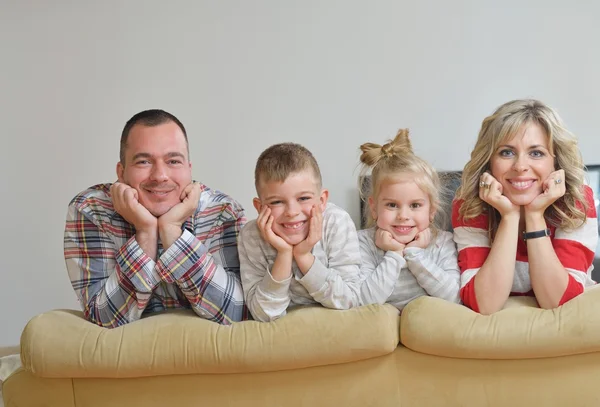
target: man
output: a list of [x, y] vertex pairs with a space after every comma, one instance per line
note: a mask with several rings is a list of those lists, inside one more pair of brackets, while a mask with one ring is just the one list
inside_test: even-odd
[[65, 231], [64, 254], [69, 276], [87, 319], [103, 327], [116, 327], [139, 319], [143, 314], [173, 308], [191, 308], [203, 318], [223, 324], [247, 319], [248, 313], [243, 301], [243, 295], [239, 277], [239, 262], [237, 250], [237, 237], [245, 221], [243, 208], [229, 196], [192, 181], [187, 135], [183, 124], [174, 116], [162, 110], [148, 110], [136, 114], [126, 123], [121, 136], [120, 159], [116, 166], [118, 182], [96, 185], [78, 194], [69, 205]]

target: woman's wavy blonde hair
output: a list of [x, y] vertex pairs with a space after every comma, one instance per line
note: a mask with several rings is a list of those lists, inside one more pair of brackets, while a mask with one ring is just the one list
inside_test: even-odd
[[566, 193], [546, 209], [545, 217], [551, 225], [567, 229], [578, 228], [586, 219], [587, 203], [583, 195], [582, 187], [585, 174], [583, 161], [575, 136], [566, 129], [558, 114], [551, 108], [537, 100], [526, 99], [524, 100], [513, 100], [502, 105], [491, 115], [484, 119], [469, 162], [464, 167], [461, 185], [458, 190], [456, 198], [464, 200], [459, 211], [459, 216], [466, 220], [474, 218], [485, 212], [489, 214], [489, 224], [490, 238], [493, 238], [500, 220], [500, 214], [492, 207], [479, 198], [479, 188], [480, 176], [490, 169], [490, 160], [499, 146], [512, 139], [523, 125], [537, 123], [544, 129], [548, 139], [550, 153], [554, 160], [555, 169], [563, 169], [565, 173], [565, 181]]
[[372, 216], [368, 203], [369, 196], [377, 199], [382, 182], [388, 179], [392, 179], [400, 174], [407, 173], [413, 175], [415, 183], [429, 196], [431, 214], [437, 215], [431, 225], [432, 233], [437, 233], [444, 221], [444, 215], [440, 209], [441, 205], [440, 194], [440, 180], [437, 173], [430, 164], [417, 156], [413, 152], [408, 129], [400, 129], [394, 139], [383, 145], [372, 143], [365, 143], [360, 146], [362, 167], [359, 179], [359, 189], [361, 196], [365, 203], [363, 214], [365, 221], [366, 227], [373, 227], [376, 223]]

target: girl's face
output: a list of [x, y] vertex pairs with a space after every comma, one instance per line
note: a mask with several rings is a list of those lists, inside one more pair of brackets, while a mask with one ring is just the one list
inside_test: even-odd
[[377, 221], [377, 227], [391, 233], [394, 239], [403, 244], [407, 244], [414, 240], [416, 234], [428, 228], [433, 217], [431, 206], [430, 197], [415, 183], [413, 174], [401, 174], [390, 178], [384, 179], [381, 183], [378, 196], [369, 198], [369, 204], [372, 216]]

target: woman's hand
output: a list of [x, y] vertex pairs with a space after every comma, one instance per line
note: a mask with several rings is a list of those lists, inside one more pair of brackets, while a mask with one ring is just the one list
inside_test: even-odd
[[502, 217], [512, 214], [520, 214], [520, 207], [511, 202], [503, 193], [503, 188], [500, 182], [497, 181], [492, 175], [485, 171], [480, 177], [479, 190], [479, 197], [498, 211]]
[[561, 169], [551, 173], [546, 180], [542, 183], [542, 191], [532, 202], [525, 206], [525, 210], [526, 214], [539, 214], [543, 215], [546, 209], [559, 198], [563, 196], [566, 192], [565, 179], [565, 173], [563, 169]]

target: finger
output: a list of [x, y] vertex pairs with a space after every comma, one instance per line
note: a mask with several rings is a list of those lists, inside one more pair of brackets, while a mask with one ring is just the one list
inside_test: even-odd
[[263, 207], [260, 212], [257, 221], [257, 223], [260, 229], [264, 229], [266, 224], [268, 220], [268, 215], [265, 210], [269, 208]]
[[130, 188], [125, 190], [122, 195], [123, 201], [129, 206], [133, 206], [136, 202], [137, 201], [134, 189]]

